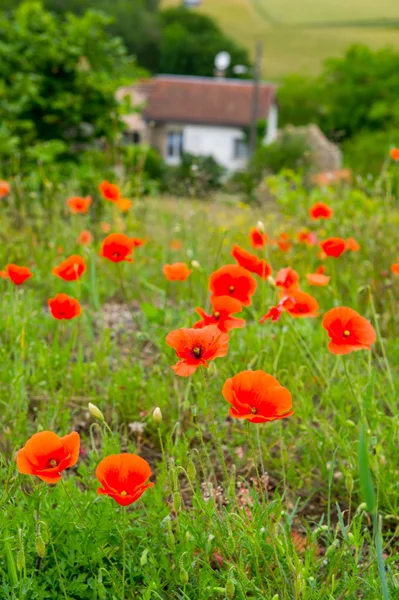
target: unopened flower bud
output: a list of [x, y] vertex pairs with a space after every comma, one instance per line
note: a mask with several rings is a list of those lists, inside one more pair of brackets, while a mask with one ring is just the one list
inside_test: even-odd
[[187, 571], [182, 567], [180, 567], [180, 578], [181, 582], [183, 585], [187, 585], [189, 578]]
[[140, 564], [141, 566], [145, 566], [147, 564], [148, 558], [147, 560], [149, 550], [147, 549], [145, 549], [142, 553], [140, 559]]
[[264, 224], [263, 222], [259, 220], [257, 223], [256, 228], [259, 232], [264, 233], [265, 233], [265, 229]]
[[177, 512], [180, 510], [181, 506], [181, 497], [179, 492], [175, 492], [173, 496], [173, 506], [175, 511]]
[[156, 407], [153, 412], [153, 413], [152, 417], [155, 424], [159, 426], [161, 423], [163, 419], [161, 409], [158, 407]]
[[353, 533], [349, 532], [348, 535], [348, 539], [351, 544], [354, 545], [355, 541], [355, 537], [354, 537]]
[[101, 421], [101, 422], [105, 422], [105, 419], [103, 414], [97, 406], [91, 403], [88, 403], [88, 408], [91, 415], [95, 418]]
[[191, 482], [194, 482], [196, 477], [196, 468], [194, 463], [191, 457], [190, 458], [187, 467], [187, 473], [188, 477]]
[[233, 579], [229, 579], [226, 584], [225, 590], [226, 596], [228, 599], [229, 600], [233, 600], [235, 596], [235, 587]]
[[194, 268], [199, 269], [201, 267], [200, 263], [196, 260], [192, 260], [191, 262], [191, 266]]
[[36, 544], [36, 550], [39, 557], [44, 557], [46, 547], [42, 537], [40, 535], [36, 537], [35, 546]]

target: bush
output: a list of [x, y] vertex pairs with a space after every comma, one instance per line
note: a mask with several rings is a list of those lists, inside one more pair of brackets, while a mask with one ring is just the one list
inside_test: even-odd
[[180, 165], [168, 168], [165, 175], [162, 188], [166, 192], [174, 195], [196, 197], [204, 198], [221, 187], [223, 176], [226, 170], [211, 156], [197, 156], [187, 153], [183, 153]]
[[388, 156], [390, 147], [399, 147], [399, 128], [386, 131], [362, 131], [347, 141], [341, 146], [344, 154], [345, 164], [355, 172], [364, 176], [372, 175], [377, 176], [381, 171], [385, 160]]

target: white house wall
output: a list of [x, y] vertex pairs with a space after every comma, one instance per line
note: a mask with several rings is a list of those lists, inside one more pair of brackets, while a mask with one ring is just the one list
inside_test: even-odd
[[265, 143], [268, 144], [272, 143], [276, 139], [278, 131], [278, 109], [277, 104], [272, 104], [270, 108], [269, 113], [267, 120], [267, 127], [265, 139]]
[[[242, 130], [238, 128], [198, 125], [186, 125], [182, 127], [184, 134], [184, 151], [196, 155], [212, 155], [218, 163], [227, 169], [233, 171], [245, 168], [247, 162], [245, 158], [234, 158], [234, 139], [244, 139], [244, 134]], [[174, 129], [171, 126], [167, 129]]]

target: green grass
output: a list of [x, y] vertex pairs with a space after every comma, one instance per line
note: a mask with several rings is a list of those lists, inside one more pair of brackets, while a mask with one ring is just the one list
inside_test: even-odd
[[[13, 262], [31, 266], [35, 276], [17, 289], [0, 278], [1, 509], [0, 516], [0, 599], [5, 600], [177, 599], [182, 600], [267, 599], [346, 600], [382, 598], [381, 573], [385, 570], [390, 597], [397, 598], [398, 526], [399, 522], [397, 397], [388, 377], [397, 385], [399, 357], [398, 282], [388, 269], [397, 256], [395, 232], [399, 224], [399, 213], [389, 193], [360, 189], [308, 193], [300, 186], [281, 178], [274, 181], [276, 204], [252, 210], [225, 196], [214, 202], [156, 199], [137, 200], [128, 216], [117, 213], [92, 190], [94, 201], [90, 215], [67, 215], [65, 198], [80, 191], [78, 182], [33, 190], [16, 180], [10, 197], [2, 200], [0, 266]], [[329, 353], [321, 319], [291, 319], [285, 314], [280, 322], [259, 325], [259, 318], [277, 299], [273, 286], [259, 282], [253, 304], [243, 312], [247, 327], [231, 332], [228, 355], [211, 363], [205, 384], [201, 371], [187, 379], [177, 377], [170, 368], [177, 359], [164, 340], [170, 330], [193, 325], [196, 306], [208, 306], [207, 278], [214, 269], [231, 261], [230, 250], [234, 242], [249, 249], [248, 231], [261, 217], [271, 238], [286, 230], [292, 240], [303, 226], [311, 228], [320, 239], [331, 235], [354, 236], [362, 249], [325, 262], [332, 279], [329, 288], [308, 288], [305, 276], [320, 264], [316, 249], [295, 243], [287, 255], [270, 244], [266, 251], [274, 271], [291, 264], [301, 275], [301, 286], [318, 298], [322, 314], [335, 305], [350, 305], [370, 320], [381, 332], [370, 354], [364, 351], [337, 358]], [[256, 426], [231, 420], [221, 390], [225, 379], [249, 367], [275, 375], [292, 393], [295, 414], [287, 420]], [[121, 449], [142, 455], [153, 468], [155, 486], [126, 512], [126, 589], [122, 597], [123, 513], [112, 499], [96, 495], [95, 469], [101, 458]], [[34, 432], [45, 429], [64, 435], [74, 429], [81, 434], [83, 451], [77, 467], [63, 473], [64, 485], [48, 486], [16, 471], [15, 453]], [[149, 243], [135, 251], [135, 261], [118, 269], [97, 254], [104, 235], [94, 215], [99, 213], [112, 229], [147, 238]], [[55, 322], [46, 310], [47, 299], [60, 290], [81, 299], [82, 316], [70, 322]], [[79, 282], [65, 283], [50, 274], [53, 265], [77, 251], [87, 258], [88, 269]], [[198, 260], [199, 264], [187, 281], [168, 284], [161, 273], [163, 263]], [[310, 223], [306, 210], [315, 200], [326, 200], [336, 212], [329, 223]], [[115, 440], [88, 414], [88, 401], [101, 408], [114, 434]], [[96, 238], [91, 249], [78, 248], [76, 240], [81, 229], [89, 229]], [[159, 431], [150, 416], [157, 405], [164, 416]], [[169, 241], [182, 240], [182, 250], [170, 250]], [[382, 550], [378, 553], [378, 521], [382, 528]], [[38, 557], [37, 541], [46, 545], [43, 558]]]
[[[342, 55], [350, 44], [363, 43], [375, 49], [388, 45], [399, 46], [397, 31], [399, 19], [399, 6], [395, 0], [384, 0], [380, 2], [355, 0], [334, 2], [333, 0], [305, 0], [301, 2], [292, 0], [204, 0], [200, 10], [215, 17], [225, 31], [247, 47], [253, 54], [255, 41], [260, 39], [263, 43], [263, 76], [268, 79], [278, 80], [285, 75], [295, 72], [316, 73], [320, 71], [323, 60], [332, 56]], [[179, 5], [181, 0], [164, 0], [164, 6]]]

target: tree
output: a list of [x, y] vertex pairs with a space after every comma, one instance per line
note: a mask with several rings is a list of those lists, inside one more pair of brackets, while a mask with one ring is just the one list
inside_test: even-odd
[[[128, 76], [130, 81], [137, 72], [135, 65], [128, 57], [120, 40], [109, 36], [103, 29], [108, 22], [104, 14], [89, 12], [80, 17], [71, 14], [64, 18], [49, 13], [38, 3], [21, 4], [11, 15], [0, 17], [0, 92], [2, 99], [0, 106], [0, 121], [4, 138], [4, 131], [13, 141], [13, 152], [29, 150], [34, 143], [61, 140], [70, 148], [79, 143], [86, 143], [101, 136], [110, 136], [118, 125], [118, 113], [119, 107], [115, 98], [115, 90], [124, 78]], [[4, 151], [7, 145], [0, 144]]]
[[250, 63], [247, 51], [224, 34], [213, 19], [182, 7], [183, 8], [171, 8], [161, 12], [161, 23], [162, 37], [158, 72], [173, 74], [205, 76], [214, 76], [214, 59], [217, 53], [223, 50], [229, 52], [231, 56], [231, 65], [227, 72], [227, 76], [235, 76], [231, 68], [236, 64], [241, 64], [249, 67]]

